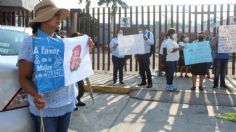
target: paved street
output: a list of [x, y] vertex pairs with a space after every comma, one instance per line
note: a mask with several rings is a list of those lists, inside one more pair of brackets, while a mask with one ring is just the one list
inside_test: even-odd
[[[76, 111], [72, 114], [72, 118], [70, 126], [70, 132], [160, 132], [167, 132], [171, 131], [176, 132], [211, 132], [215, 131], [226, 132], [234, 132], [236, 129], [236, 124], [233, 122], [222, 120], [215, 117], [218, 113], [229, 112], [236, 112], [236, 97], [235, 88], [236, 80], [232, 77], [227, 78], [227, 83], [230, 87], [230, 89], [219, 88], [215, 90], [212, 89], [212, 79], [207, 79], [204, 84], [205, 86], [205, 91], [201, 92], [197, 91], [193, 92], [189, 90], [191, 86], [191, 78], [182, 78], [176, 77], [175, 82], [173, 82], [177, 85], [178, 91], [174, 92], [170, 92], [163, 90], [165, 83], [165, 78], [161, 77], [153, 76], [154, 85], [151, 89], [136, 87], [136, 83], [139, 83], [140, 79], [137, 73], [126, 73], [124, 81], [128, 86], [123, 86], [119, 85], [112, 87], [112, 73], [101, 73], [97, 72], [89, 78], [94, 86], [93, 88], [98, 92], [94, 92], [95, 102], [93, 105], [88, 93], [81, 99], [88, 105], [85, 107], [80, 107], [78, 111]], [[128, 93], [124, 94], [127, 90], [128, 88]], [[115, 89], [119, 87], [119, 91]]]

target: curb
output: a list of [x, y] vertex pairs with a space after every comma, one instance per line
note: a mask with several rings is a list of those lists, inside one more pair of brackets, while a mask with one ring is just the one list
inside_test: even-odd
[[[93, 91], [98, 92], [110, 93], [119, 94], [129, 94], [133, 89], [133, 87], [129, 86], [113, 86], [99, 85], [95, 85], [97, 84], [91, 86], [93, 90]], [[89, 91], [87, 84], [86, 86], [85, 84], [85, 91]]]

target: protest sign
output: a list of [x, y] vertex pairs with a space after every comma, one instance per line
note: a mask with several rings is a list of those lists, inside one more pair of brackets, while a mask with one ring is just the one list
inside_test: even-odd
[[90, 57], [89, 54], [89, 50], [87, 44], [88, 36], [84, 36], [80, 37], [72, 38], [67, 38], [63, 41], [49, 37], [45, 38], [39, 37], [33, 37], [33, 54], [35, 59], [34, 62], [34, 69], [35, 81], [38, 92], [43, 93], [52, 91], [67, 86], [85, 78], [93, 74]]
[[219, 26], [219, 31], [218, 48], [218, 53], [232, 53], [236, 52], [236, 25], [221, 25], [223, 26]]
[[118, 36], [119, 51], [119, 55], [123, 55], [140, 54], [144, 54], [145, 50], [144, 52], [144, 43], [143, 34], [133, 34], [135, 35], [130, 35]]
[[184, 60], [186, 65], [197, 64], [197, 63], [212, 62], [212, 58], [211, 49], [209, 41], [204, 41], [202, 42], [198, 42], [185, 44], [184, 47]]

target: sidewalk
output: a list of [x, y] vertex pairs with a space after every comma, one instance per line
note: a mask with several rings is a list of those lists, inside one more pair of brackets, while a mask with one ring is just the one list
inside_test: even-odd
[[169, 92], [164, 90], [165, 82], [165, 78], [161, 77], [153, 76], [153, 88], [149, 89], [142, 87], [136, 87], [136, 84], [140, 82], [139, 74], [135, 73], [126, 73], [124, 77], [124, 82], [126, 86], [119, 85], [114, 87], [112, 85], [112, 73], [107, 73], [97, 72], [89, 78], [95, 91], [100, 91], [94, 93], [95, 102], [93, 105], [90, 96], [87, 94], [81, 99], [87, 104], [86, 107], [79, 107], [79, 111], [73, 112], [69, 132], [156, 132], [158, 131], [167, 132], [171, 131], [176, 132], [212, 132], [216, 131], [225, 132], [234, 132], [236, 129], [236, 124], [233, 122], [223, 120], [215, 118], [218, 113], [227, 112], [236, 112], [236, 99], [235, 86], [236, 82], [235, 78], [231, 77], [227, 79], [227, 84], [231, 87], [230, 90], [219, 88], [215, 90], [212, 89], [212, 79], [207, 79], [204, 84], [205, 88], [204, 92], [199, 92], [197, 89], [194, 93], [190, 90], [191, 86], [191, 78], [182, 78], [176, 77], [174, 82], [177, 86], [178, 90], [177, 92]]

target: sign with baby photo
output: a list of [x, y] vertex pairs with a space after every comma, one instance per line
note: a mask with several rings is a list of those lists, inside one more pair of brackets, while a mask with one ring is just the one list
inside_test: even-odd
[[75, 83], [93, 74], [89, 53], [89, 49], [87, 45], [88, 36], [80, 36], [82, 37], [68, 38], [63, 40], [56, 39], [49, 37], [45, 38], [39, 37], [33, 37], [33, 45], [34, 65], [34, 69], [35, 81], [38, 92], [43, 93], [52, 91]]

